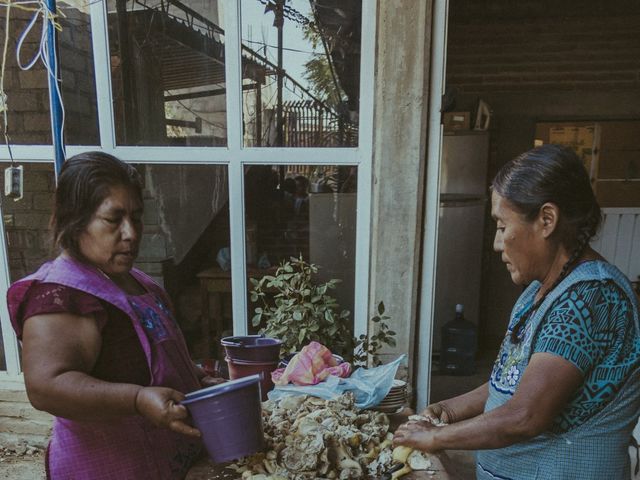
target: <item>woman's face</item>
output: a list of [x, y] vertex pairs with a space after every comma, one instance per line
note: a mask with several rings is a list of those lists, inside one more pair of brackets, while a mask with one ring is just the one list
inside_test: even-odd
[[129, 272], [137, 256], [142, 233], [142, 221], [143, 207], [137, 195], [129, 188], [122, 186], [115, 186], [109, 188], [109, 193], [93, 214], [85, 230], [79, 237], [79, 245], [80, 251], [84, 258], [99, 268], [108, 275], [119, 275]]
[[522, 213], [517, 211], [509, 201], [494, 191], [492, 195], [492, 216], [498, 225], [494, 241], [494, 250], [501, 254], [501, 258], [510, 274], [513, 282], [518, 285], [527, 285], [534, 280], [544, 280], [546, 273], [545, 267], [548, 269], [545, 237], [537, 219], [528, 222]]

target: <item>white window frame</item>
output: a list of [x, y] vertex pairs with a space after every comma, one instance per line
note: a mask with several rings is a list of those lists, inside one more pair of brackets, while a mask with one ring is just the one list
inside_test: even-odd
[[443, 135], [443, 127], [441, 121], [441, 105], [445, 87], [447, 44], [448, 0], [433, 0], [431, 62], [429, 86], [428, 141], [428, 151], [427, 158], [433, 160], [428, 162], [427, 171], [425, 203], [423, 223], [424, 231], [422, 251], [420, 306], [419, 317], [418, 359], [416, 363], [416, 411], [422, 411], [429, 402], [431, 378], [433, 328], [434, 328], [436, 272], [440, 185], [441, 147]]
[[[354, 148], [247, 148], [243, 146], [242, 122], [241, 59], [240, 49], [241, 29], [241, 15], [240, 0], [224, 0], [226, 100], [227, 104], [227, 147], [116, 146], [109, 52], [106, 0], [100, 0], [90, 3], [90, 17], [92, 33], [100, 144], [96, 146], [66, 146], [67, 157], [89, 150], [97, 150], [112, 154], [127, 162], [153, 164], [196, 164], [227, 165], [229, 182], [230, 238], [231, 243], [233, 324], [234, 334], [246, 334], [248, 313], [245, 256], [244, 165], [330, 165], [357, 166], [358, 170], [354, 311], [354, 328], [356, 336], [367, 332], [371, 211], [375, 44], [376, 0], [362, 0], [362, 20], [358, 146]], [[0, 388], [7, 384], [22, 384], [17, 341], [9, 321], [6, 301], [2, 300], [0, 308], [0, 317], [8, 371], [0, 371]], [[52, 145], [19, 145], [12, 147], [13, 158], [19, 162], [53, 163]], [[2, 266], [0, 277], [0, 294], [4, 300], [9, 284], [9, 270], [6, 241], [0, 243], [0, 262]], [[0, 161], [9, 161], [8, 147], [2, 145], [0, 149]], [[2, 221], [0, 232], [4, 240], [4, 226]]]

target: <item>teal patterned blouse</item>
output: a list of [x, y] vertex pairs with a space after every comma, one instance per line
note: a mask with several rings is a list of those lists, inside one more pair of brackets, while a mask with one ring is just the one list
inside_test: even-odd
[[[630, 479], [628, 444], [640, 410], [640, 314], [636, 297], [627, 278], [614, 266], [602, 261], [588, 261], [580, 264], [551, 291], [535, 311], [529, 312], [541, 283], [536, 281], [525, 289], [513, 308], [508, 329], [491, 375], [485, 412], [491, 411], [508, 403], [515, 393], [532, 356], [537, 352], [547, 352], [560, 356], [575, 365], [584, 375], [583, 383], [560, 414], [555, 418], [552, 429], [530, 439], [499, 449], [477, 451], [476, 477], [480, 480], [493, 480], [497, 478], [509, 480]], [[528, 315], [521, 332], [521, 342], [511, 343], [511, 331], [523, 315]]]
[[627, 296], [615, 283], [610, 281], [585, 281], [574, 284], [554, 302], [536, 333], [533, 342], [533, 352], [545, 352], [557, 355], [574, 364], [584, 374], [584, 383], [561, 414], [555, 419], [552, 431], [561, 433], [581, 424], [596, 412], [602, 409], [617, 393], [631, 370], [640, 365], [640, 340], [634, 333], [633, 308]]

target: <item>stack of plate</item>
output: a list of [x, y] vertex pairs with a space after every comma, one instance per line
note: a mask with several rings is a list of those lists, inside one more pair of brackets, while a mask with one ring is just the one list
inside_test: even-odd
[[404, 407], [406, 402], [406, 382], [395, 379], [388, 394], [374, 410], [376, 410], [385, 413], [396, 413]]

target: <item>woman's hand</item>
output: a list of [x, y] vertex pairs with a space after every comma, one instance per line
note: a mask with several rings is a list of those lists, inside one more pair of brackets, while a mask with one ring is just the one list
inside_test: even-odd
[[189, 416], [187, 408], [177, 403], [184, 399], [184, 394], [170, 388], [160, 387], [143, 387], [138, 390], [135, 399], [135, 408], [138, 413], [156, 426], [167, 428], [173, 431], [190, 436], [199, 437], [201, 433], [196, 429], [184, 422]]
[[393, 438], [393, 443], [394, 447], [400, 445], [409, 447], [423, 451], [432, 453], [442, 449], [436, 442], [436, 432], [442, 427], [435, 427], [432, 423], [425, 421], [410, 421], [398, 427]]
[[226, 382], [227, 380], [221, 377], [215, 377], [208, 374], [203, 367], [199, 365], [194, 363], [194, 368], [200, 384], [203, 388], [212, 386], [220, 384]]
[[429, 405], [421, 414], [421, 415], [430, 419], [433, 424], [451, 424], [456, 422], [456, 418], [453, 410], [443, 403], [439, 402], [434, 404]]

